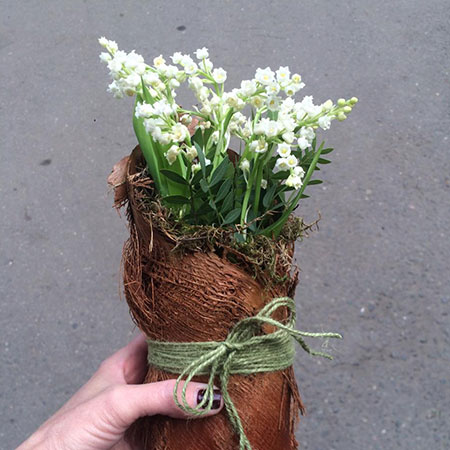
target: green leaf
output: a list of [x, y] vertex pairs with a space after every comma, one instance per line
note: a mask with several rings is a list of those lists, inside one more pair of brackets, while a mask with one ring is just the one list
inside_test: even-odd
[[188, 186], [189, 185], [188, 181], [183, 178], [182, 176], [175, 172], [171, 170], [167, 169], [160, 169], [160, 171], [164, 176], [173, 181], [180, 184]]
[[211, 187], [215, 185], [222, 180], [225, 175], [230, 162], [228, 158], [224, 158], [217, 168], [213, 171], [211, 176], [210, 185]]
[[280, 179], [286, 179], [290, 175], [290, 171], [286, 170], [287, 171], [280, 171], [272, 175], [271, 174], [271, 179], [279, 180]]
[[194, 142], [194, 144], [196, 148], [202, 172], [205, 177], [206, 175], [206, 171], [205, 158], [203, 150], [201, 146], [196, 142]]
[[226, 213], [233, 207], [234, 193], [232, 189], [225, 198], [225, 200], [223, 201], [221, 209], [222, 213]]
[[331, 161], [323, 158], [319, 158], [318, 161], [319, 164], [327, 164], [331, 163]]
[[148, 104], [153, 104], [152, 97], [148, 89], [143, 80], [143, 78], [141, 75], [141, 83], [143, 91], [143, 97], [144, 101]]
[[327, 154], [333, 151], [335, 149], [333, 148], [325, 148], [327, 149], [323, 149], [321, 152], [322, 155]]
[[224, 199], [226, 195], [230, 192], [230, 189], [232, 184], [232, 180], [228, 178], [222, 183], [217, 193], [215, 200], [217, 203]]
[[208, 203], [209, 202], [205, 202], [196, 210], [196, 214], [198, 215], [202, 215], [207, 214], [213, 212], [213, 210]]
[[231, 211], [225, 216], [224, 221], [222, 225], [226, 225], [235, 222], [240, 216], [241, 212], [241, 208], [236, 208]]
[[307, 184], [311, 185], [314, 185], [321, 184], [324, 182], [321, 180], [318, 179], [314, 180], [309, 181], [309, 183]]
[[185, 204], [189, 204], [190, 202], [190, 200], [186, 197], [179, 195], [168, 195], [170, 196], [163, 197], [163, 200], [169, 203], [174, 204], [182, 205]]
[[194, 175], [191, 182], [191, 185], [197, 185], [203, 177], [203, 174], [201, 170], [198, 170]]
[[201, 179], [200, 182], [201, 189], [202, 189], [204, 193], [208, 192], [209, 187], [207, 181], [205, 179]]
[[276, 184], [273, 184], [267, 191], [264, 197], [263, 201], [263, 205], [267, 210], [271, 204], [273, 200], [277, 186]]

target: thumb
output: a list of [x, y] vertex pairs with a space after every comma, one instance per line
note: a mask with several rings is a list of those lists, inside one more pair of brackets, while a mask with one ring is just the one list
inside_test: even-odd
[[[223, 399], [218, 389], [214, 387], [214, 399], [211, 411], [199, 416], [186, 413], [178, 407], [174, 400], [173, 392], [177, 381], [172, 379], [164, 381], [138, 385], [119, 385], [105, 391], [101, 394], [99, 399], [103, 404], [102, 410], [108, 417], [110, 425], [119, 433], [124, 432], [134, 421], [143, 416], [150, 416], [158, 414], [170, 416], [176, 418], [188, 418], [205, 417], [217, 414], [223, 408]], [[189, 382], [186, 388], [186, 401], [191, 408], [195, 408], [203, 399], [207, 385], [203, 383]], [[183, 388], [184, 382], [180, 382], [177, 391], [179, 403], [181, 403], [181, 393]]]

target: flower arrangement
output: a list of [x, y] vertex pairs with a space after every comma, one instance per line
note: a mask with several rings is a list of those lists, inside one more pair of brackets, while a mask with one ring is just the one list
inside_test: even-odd
[[[294, 340], [311, 355], [330, 356], [310, 348], [303, 338], [341, 338], [338, 333], [313, 333], [296, 330], [294, 293], [298, 280], [298, 268], [292, 264], [295, 242], [309, 227], [292, 214], [302, 198], [306, 198], [305, 187], [323, 182], [312, 178], [314, 172], [331, 161], [323, 157], [333, 150], [317, 143], [316, 131], [329, 129], [333, 120], [343, 121], [358, 101], [356, 97], [314, 104], [312, 95], [296, 101], [293, 96], [305, 87], [300, 75], [283, 66], [276, 70], [258, 68], [253, 79], [241, 81], [240, 87], [225, 92], [226, 70], [212, 65], [207, 48], [196, 49], [194, 58], [176, 51], [169, 62], [160, 54], [150, 66], [134, 50], [129, 53], [119, 50], [115, 42], [102, 37], [98, 41], [107, 50], [99, 56], [109, 69], [112, 81], [108, 89], [115, 97], [134, 96], [133, 125], [139, 145], [116, 165], [108, 180], [115, 187], [115, 206], [127, 205], [130, 236], [123, 249], [124, 291], [133, 319], [148, 338], [149, 363], [145, 383], [178, 376], [176, 386], [185, 378], [181, 401], [175, 388], [173, 395], [180, 408], [193, 414], [202, 415], [212, 408], [214, 382], [220, 383], [226, 410], [203, 421], [184, 422], [161, 416], [141, 418], [128, 432], [129, 441], [146, 450], [205, 450], [231, 448], [277, 450], [298, 448], [294, 430], [303, 407], [292, 366], [295, 353]], [[193, 379], [207, 383], [204, 399], [194, 410], [186, 403], [186, 384]], [[184, 82], [190, 87], [199, 103], [188, 110], [177, 103], [177, 91]]]
[[[119, 49], [115, 42], [102, 37], [99, 42], [107, 50], [99, 58], [106, 63], [113, 80], [108, 89], [116, 98], [136, 96], [133, 118], [134, 129], [156, 189], [166, 205], [177, 212], [178, 218], [188, 223], [213, 225], [218, 227], [235, 226], [237, 239], [244, 240], [247, 232], [276, 237], [301, 198], [305, 198], [304, 190], [308, 184], [320, 184], [321, 180], [311, 180], [312, 172], [330, 161], [322, 157], [333, 150], [316, 143], [316, 129], [329, 130], [332, 120], [344, 121], [358, 99], [339, 99], [335, 104], [330, 100], [315, 106], [312, 96], [306, 96], [298, 103], [293, 96], [305, 86], [300, 75], [291, 73], [288, 67], [281, 67], [274, 72], [269, 68], [257, 68], [254, 79], [242, 81], [240, 87], [225, 92], [226, 70], [213, 67], [207, 48], [198, 49], [195, 53], [196, 58], [176, 52], [171, 57], [173, 64], [169, 64], [161, 55], [155, 58], [152, 65], [145, 64], [143, 57], [134, 51], [127, 53]], [[183, 108], [176, 103], [177, 89], [186, 82], [200, 103], [191, 110]], [[232, 162], [227, 151], [232, 136], [238, 139], [240, 150]]]

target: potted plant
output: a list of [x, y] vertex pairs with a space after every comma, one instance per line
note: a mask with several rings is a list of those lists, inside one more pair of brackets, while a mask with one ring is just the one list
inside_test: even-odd
[[[129, 53], [119, 50], [116, 42], [101, 38], [100, 43], [106, 50], [100, 57], [108, 66], [112, 80], [108, 89], [115, 97], [134, 96], [133, 125], [139, 145], [115, 166], [108, 180], [115, 190], [115, 207], [127, 206], [130, 236], [123, 249], [123, 275], [125, 295], [134, 321], [148, 337], [149, 365], [145, 383], [172, 378], [207, 382], [209, 386], [198, 408], [191, 410], [183, 397], [174, 396], [181, 408], [202, 416], [213, 405], [213, 385], [220, 386], [226, 407], [220, 414], [196, 421], [184, 421], [160, 416], [139, 419], [129, 431], [127, 439], [146, 449], [296, 449], [294, 428], [303, 409], [292, 366], [296, 342], [311, 355], [330, 356], [311, 350], [304, 337], [339, 338], [338, 333], [309, 333], [296, 330], [294, 296], [299, 274], [293, 260], [295, 241], [308, 233], [312, 226], [293, 214], [307, 187], [322, 181], [312, 178], [319, 166], [331, 162], [323, 157], [333, 150], [317, 142], [316, 130], [329, 128], [332, 120], [343, 121], [357, 101], [356, 97], [315, 105], [310, 95], [296, 103], [293, 96], [304, 87], [300, 74], [291, 74], [288, 67], [257, 69], [253, 79], [242, 81], [239, 88], [225, 91], [226, 71], [213, 66], [206, 48], [198, 49], [193, 57], [176, 52], [169, 62], [159, 55], [150, 66], [134, 50]], [[199, 102], [191, 109], [185, 109], [176, 102], [177, 89], [187, 83]]]

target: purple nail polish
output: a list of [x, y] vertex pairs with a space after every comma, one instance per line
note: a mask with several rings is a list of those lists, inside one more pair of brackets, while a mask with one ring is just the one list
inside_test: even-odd
[[[221, 395], [219, 389], [214, 389], [213, 392], [213, 396], [212, 409], [219, 409], [221, 404]], [[206, 389], [202, 389], [198, 391], [197, 398], [197, 404], [200, 404], [204, 398], [206, 391]], [[203, 410], [207, 404], [207, 400], [206, 403], [204, 407], [203, 406]]]

